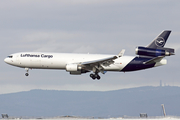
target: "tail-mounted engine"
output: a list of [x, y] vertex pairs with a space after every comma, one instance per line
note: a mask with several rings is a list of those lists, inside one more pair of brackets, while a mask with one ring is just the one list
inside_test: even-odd
[[136, 50], [135, 49], [137, 55], [146, 56], [154, 57], [163, 56], [167, 56], [174, 55], [174, 49], [168, 48], [161, 48], [163, 47], [156, 49], [145, 47], [137, 47]]

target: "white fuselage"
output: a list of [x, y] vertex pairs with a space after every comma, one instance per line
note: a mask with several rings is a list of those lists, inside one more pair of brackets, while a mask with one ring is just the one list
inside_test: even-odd
[[28, 76], [29, 74], [28, 73], [29, 69], [60, 69], [65, 70], [71, 74], [78, 75], [83, 74], [81, 73], [92, 72], [94, 72], [89, 75], [93, 80], [96, 79], [100, 79], [99, 73], [105, 74], [108, 71], [124, 71], [122, 72], [141, 70], [150, 68], [166, 64], [168, 62], [163, 58], [166, 56], [174, 55], [174, 49], [170, 48], [164, 48], [164, 46], [168, 37], [171, 32], [172, 31], [166, 30], [165, 30], [154, 40], [146, 47], [137, 47], [136, 52], [137, 56], [123, 56], [126, 49], [122, 49], [117, 55], [113, 55], [91, 54], [86, 54], [64, 53], [57, 53], [35, 52], [24, 52], [12, 54], [5, 59], [4, 61], [8, 64], [15, 66], [20, 67], [25, 69], [27, 73], [24, 75]]
[[[20, 67], [25, 69], [27, 73], [24, 75], [28, 76], [29, 75], [28, 71], [30, 70], [28, 69], [58, 69], [65, 70], [71, 74], [74, 75], [80, 75], [84, 73], [92, 71], [94, 74], [91, 73], [90, 76], [93, 80], [97, 78], [99, 80], [101, 77], [97, 74], [100, 73], [100, 72], [104, 74], [108, 71], [124, 71], [122, 72], [128, 71], [132, 71], [145, 69], [154, 67], [166, 64], [166, 60], [162, 59], [163, 60], [150, 64], [145, 64], [142, 62], [149, 60], [150, 58], [137, 57], [127, 56], [123, 56], [119, 57], [114, 55], [91, 54], [83, 54], [63, 53], [54, 53], [34, 52], [21, 52], [23, 53], [18, 53], [12, 54], [6, 58], [5, 59], [4, 61], [8, 64], [15, 66]], [[120, 55], [122, 54], [117, 54]]]
[[[72, 64], [76, 63], [78, 64], [84, 62], [91, 61], [99, 59], [102, 59], [113, 56], [115, 55], [111, 55], [93, 54], [82, 54], [64, 53], [49, 53], [31, 52], [21, 52], [23, 53], [19, 53], [11, 54], [12, 57], [9, 57], [4, 60], [7, 63], [11, 65], [23, 68], [42, 69], [66, 69], [66, 65], [68, 64]], [[112, 64], [109, 66], [103, 66], [106, 71], [120, 71], [133, 59], [135, 58], [131, 56], [124, 56], [114, 60], [114, 64]]]

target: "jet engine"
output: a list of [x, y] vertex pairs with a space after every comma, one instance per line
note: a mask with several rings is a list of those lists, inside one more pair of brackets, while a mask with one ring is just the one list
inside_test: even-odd
[[135, 49], [137, 55], [147, 56], [154, 57], [163, 56], [167, 56], [174, 55], [174, 53], [167, 51], [169, 49], [165, 50], [167, 49], [156, 49], [144, 47], [137, 47], [136, 50]]
[[82, 69], [82, 66], [77, 64], [67, 64], [66, 67], [66, 71], [70, 72], [70, 74], [75, 75], [81, 75], [83, 73], [89, 72], [89, 71]]
[[66, 71], [70, 72], [81, 71], [82, 67], [80, 65], [76, 64], [67, 64], [66, 67]]

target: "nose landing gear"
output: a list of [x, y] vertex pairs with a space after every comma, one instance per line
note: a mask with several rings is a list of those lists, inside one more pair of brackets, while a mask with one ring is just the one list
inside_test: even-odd
[[28, 74], [29, 71], [29, 68], [25, 68], [26, 71], [25, 76], [29, 76], [29, 72]]
[[99, 81], [101, 77], [97, 74], [99, 73], [94, 73], [96, 74], [90, 74], [90, 77], [94, 80], [97, 78]]
[[25, 76], [28, 76], [30, 74], [26, 73], [25, 72]]

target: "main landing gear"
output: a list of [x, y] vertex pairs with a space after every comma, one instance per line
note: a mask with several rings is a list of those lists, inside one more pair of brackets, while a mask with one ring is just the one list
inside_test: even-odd
[[94, 74], [90, 74], [90, 77], [94, 80], [97, 78], [99, 81], [101, 77], [96, 73]]

